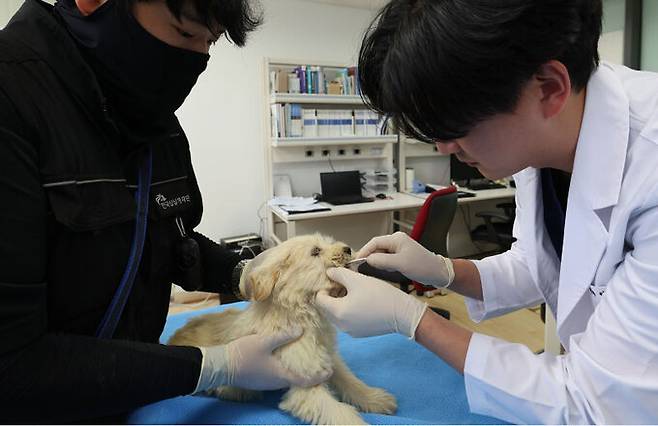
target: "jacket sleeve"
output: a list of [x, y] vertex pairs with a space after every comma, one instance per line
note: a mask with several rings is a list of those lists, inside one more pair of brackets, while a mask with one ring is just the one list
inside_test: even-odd
[[614, 273], [584, 332], [572, 336], [569, 343], [570, 351], [563, 356], [534, 355], [525, 347], [474, 333], [468, 350], [464, 372], [468, 399], [473, 411], [516, 423], [547, 423], [551, 424], [610, 423], [654, 423], [658, 417], [658, 299], [658, 196], [655, 189], [651, 207], [646, 208], [628, 225], [627, 236], [631, 249]]
[[195, 239], [199, 245], [201, 254], [203, 279], [202, 290], [227, 295], [233, 295], [232, 286], [232, 277], [234, 268], [240, 260], [241, 256], [225, 248], [203, 235], [197, 232], [192, 232], [191, 237]]
[[[210, 292], [233, 296], [232, 285], [232, 277], [234, 268], [241, 259], [241, 256], [232, 251], [227, 249], [204, 235], [196, 231], [192, 231], [190, 235], [199, 245], [202, 269], [201, 286], [200, 290]], [[202, 202], [202, 198], [193, 165], [189, 148], [189, 144], [186, 139], [186, 150], [188, 154], [188, 177], [191, 181], [195, 199], [196, 199], [200, 206], [198, 215], [190, 220], [194, 228], [200, 223], [203, 212]], [[190, 290], [183, 279], [179, 285], [188, 290]]]
[[544, 301], [543, 297], [530, 273], [525, 254], [525, 246], [535, 242], [524, 240], [529, 237], [520, 235], [519, 228], [526, 213], [518, 199], [518, 189], [517, 192], [517, 201], [516, 216], [513, 228], [513, 234], [516, 239], [510, 250], [501, 254], [474, 261], [480, 275], [483, 295], [483, 301], [469, 298], [465, 298], [470, 317], [477, 322], [504, 314], [522, 308], [536, 305]]
[[119, 413], [162, 399], [190, 393], [195, 389], [200, 372], [201, 356], [199, 349], [188, 347], [171, 347], [154, 344], [97, 339], [83, 336], [58, 334], [48, 330], [47, 229], [47, 204], [40, 180], [37, 145], [26, 140], [14, 107], [0, 91], [0, 225], [0, 344], [0, 416], [5, 423], [34, 423], [69, 422]]

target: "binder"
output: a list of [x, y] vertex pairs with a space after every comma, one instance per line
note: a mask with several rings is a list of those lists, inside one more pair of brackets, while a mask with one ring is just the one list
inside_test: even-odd
[[289, 137], [299, 137], [303, 136], [302, 123], [302, 110], [301, 105], [297, 104], [290, 104], [290, 128]]
[[352, 110], [340, 110], [341, 121], [340, 119], [341, 124], [340, 129], [341, 129], [340, 134], [342, 136], [355, 136], [354, 129], [354, 119]]
[[356, 136], [367, 136], [367, 123], [368, 115], [369, 111], [367, 110], [360, 109], [354, 111], [355, 123], [355, 132]]
[[317, 110], [318, 137], [330, 137], [331, 117], [331, 111], [327, 110]]
[[302, 109], [303, 129], [303, 137], [318, 137], [318, 122], [316, 113], [316, 109]]

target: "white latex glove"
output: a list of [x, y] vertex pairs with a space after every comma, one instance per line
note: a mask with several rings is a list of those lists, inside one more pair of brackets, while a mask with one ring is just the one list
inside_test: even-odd
[[341, 298], [330, 297], [326, 292], [320, 292], [316, 298], [316, 303], [336, 326], [355, 337], [373, 336], [391, 333], [399, 333], [413, 339], [419, 323], [427, 308], [427, 304], [399, 290], [387, 282], [343, 268], [331, 268], [326, 272], [330, 279], [343, 285], [347, 290], [347, 295]]
[[454, 269], [451, 259], [432, 253], [403, 232], [397, 232], [391, 235], [376, 237], [369, 242], [356, 254], [354, 258], [367, 258], [367, 263], [376, 268], [388, 271], [398, 271], [411, 280], [438, 288], [448, 287], [454, 281]]
[[334, 373], [330, 370], [307, 377], [301, 377], [285, 369], [280, 362], [272, 353], [275, 349], [300, 337], [302, 333], [301, 328], [290, 334], [281, 334], [270, 336], [251, 335], [240, 338], [226, 345], [201, 348], [203, 358], [201, 371], [198, 383], [194, 393], [215, 389], [220, 386], [234, 386], [246, 389], [257, 390], [273, 390], [290, 387], [292, 385], [306, 387], [314, 386], [327, 380]]

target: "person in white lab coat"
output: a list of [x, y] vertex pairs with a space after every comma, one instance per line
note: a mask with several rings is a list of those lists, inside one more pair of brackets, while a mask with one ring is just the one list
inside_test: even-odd
[[402, 233], [374, 238], [359, 252], [374, 267], [398, 271], [420, 283], [449, 288], [465, 296], [470, 315], [476, 322], [545, 301], [556, 314], [559, 338], [565, 350], [563, 355], [534, 354], [524, 346], [465, 330], [426, 309], [425, 304], [376, 279], [344, 269], [331, 269], [328, 275], [348, 288], [347, 296], [338, 300], [322, 293], [316, 301], [338, 326], [356, 337], [399, 332], [427, 347], [463, 374], [471, 411], [518, 423], [658, 423], [658, 75], [599, 62], [597, 44], [601, 29], [601, 2], [596, 0], [504, 0], [500, 2], [393, 0], [382, 11], [367, 34], [360, 55], [360, 83], [370, 106], [390, 117], [401, 131], [419, 140], [435, 144], [443, 154], [451, 153], [492, 179], [513, 175], [517, 189], [513, 247], [507, 252], [478, 261], [445, 258], [432, 254]]

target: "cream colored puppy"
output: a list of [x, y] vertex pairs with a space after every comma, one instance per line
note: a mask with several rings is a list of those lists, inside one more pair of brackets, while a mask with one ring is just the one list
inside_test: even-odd
[[[303, 420], [316, 424], [364, 424], [357, 411], [393, 414], [397, 407], [396, 399], [385, 390], [368, 386], [356, 377], [343, 362], [336, 349], [336, 333], [334, 327], [315, 306], [315, 295], [323, 289], [334, 295], [344, 294], [345, 289], [327, 278], [326, 269], [343, 265], [351, 259], [351, 250], [344, 244], [317, 234], [293, 238], [272, 249], [266, 259], [245, 277], [248, 296], [252, 303], [244, 310], [230, 309], [220, 313], [203, 315], [192, 320], [174, 334], [168, 343], [174, 345], [209, 346], [225, 344], [245, 335], [256, 334], [270, 334], [287, 330], [294, 326], [301, 326], [304, 331], [302, 337], [274, 351], [285, 367], [303, 376], [316, 372], [333, 370], [333, 375], [324, 383], [310, 388], [292, 387], [286, 392], [278, 407]], [[260, 392], [224, 386], [212, 392], [223, 399], [246, 401], [260, 396]]]

